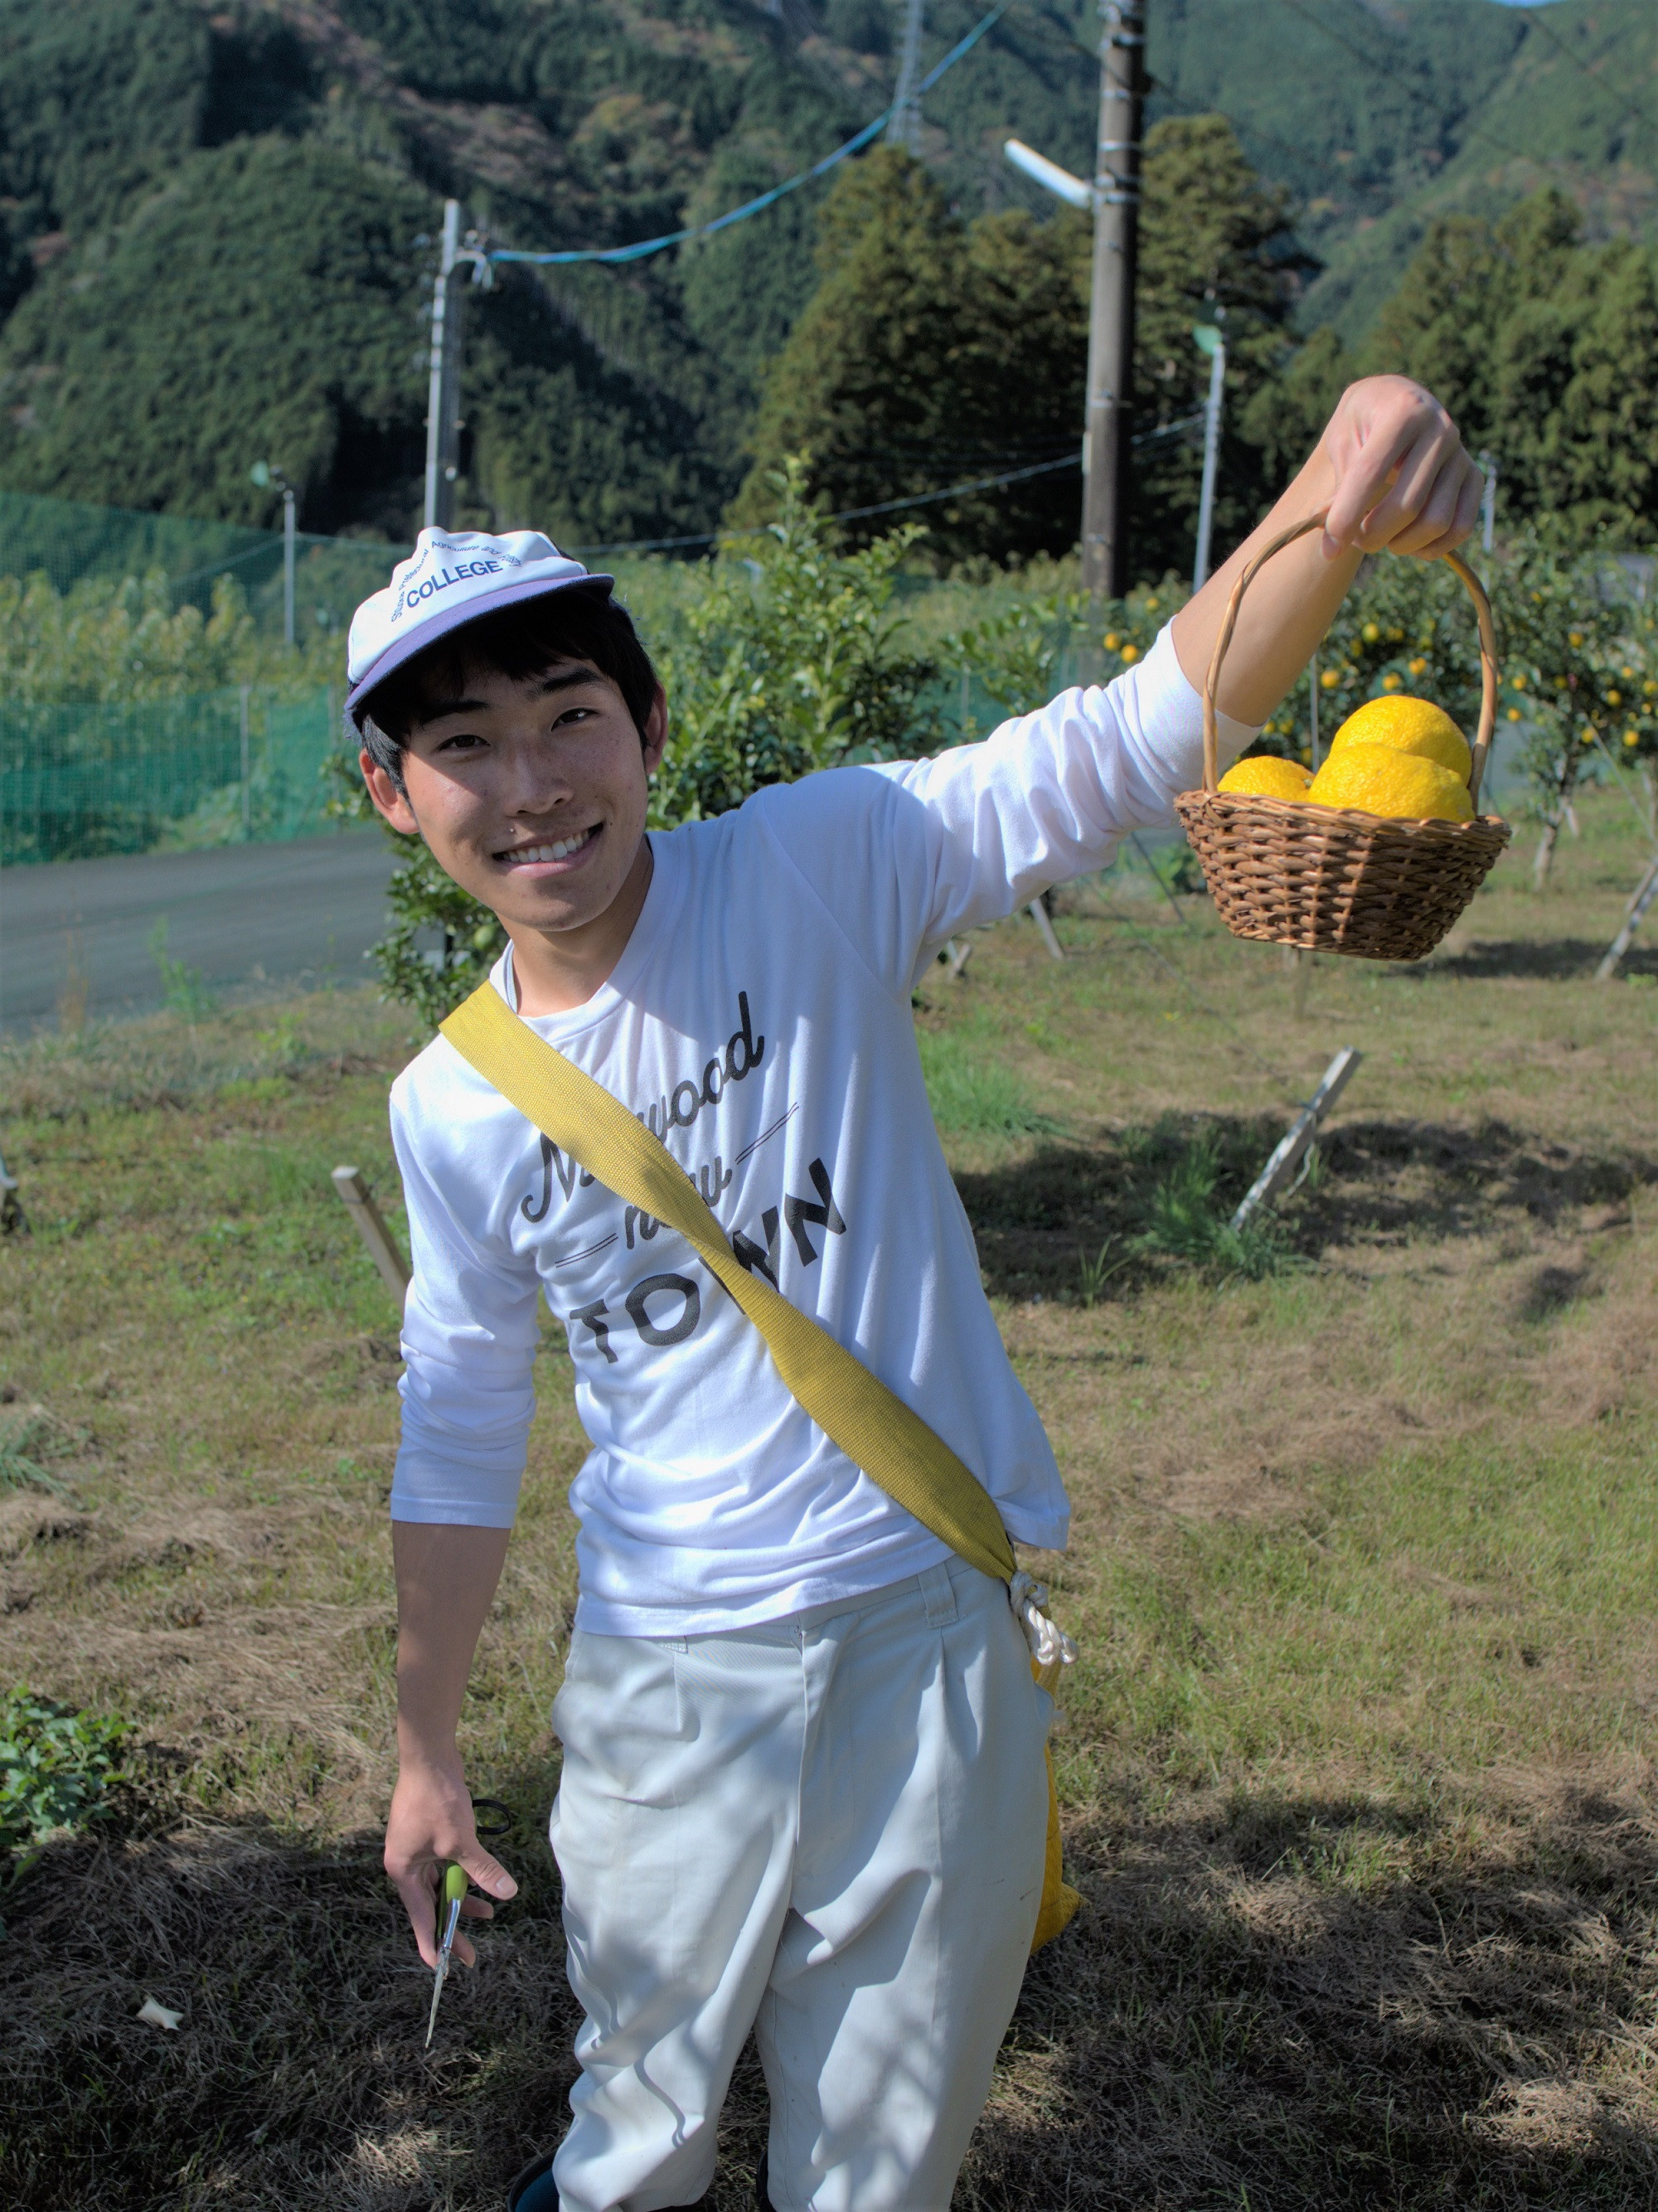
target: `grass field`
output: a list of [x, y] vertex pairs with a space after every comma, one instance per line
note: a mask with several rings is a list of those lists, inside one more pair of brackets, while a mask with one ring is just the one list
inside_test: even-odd
[[[1054, 1437], [1077, 1507], [1071, 1553], [1045, 1563], [1081, 1648], [1055, 1743], [1081, 1918], [1032, 1968], [957, 2203], [997, 2212], [1622, 2206], [1658, 2203], [1658, 931], [1610, 988], [1586, 980], [1638, 872], [1642, 840], [1620, 798], [1590, 798], [1542, 899], [1512, 856], [1433, 963], [1400, 972], [1327, 960], [1291, 969], [1126, 866], [1060, 902], [1061, 967], [1023, 919], [981, 935], [961, 981], [937, 970], [916, 1011], [937, 1107], [1006, 1342]], [[574, 1595], [565, 1485], [581, 1457], [561, 1331], [547, 1328], [526, 1501], [465, 1722], [471, 1781], [519, 1811], [507, 1856], [524, 1883], [422, 2055], [428, 1989], [377, 1865], [390, 1767], [393, 1618], [384, 1509], [396, 1436], [396, 1317], [326, 1180], [337, 1161], [362, 1166], [398, 1224], [383, 1097], [411, 1043], [407, 1018], [347, 992], [187, 1024], [171, 1017], [0, 1051], [0, 1134], [33, 1228], [0, 1254], [0, 1680], [131, 1717], [139, 1747], [114, 1820], [47, 1844], [6, 1893], [0, 2200], [22, 2208], [488, 2212], [516, 2165], [560, 2132], [573, 2027], [544, 1823], [557, 1769], [546, 1719]], [[1312, 1172], [1266, 1234], [1236, 1250], [1215, 1230], [1340, 1044], [1366, 1054]], [[764, 2116], [757, 2070], [744, 2066], [727, 2115], [720, 2212], [745, 2208]], [[176, 2034], [134, 2018], [146, 1996], [183, 2013]]]

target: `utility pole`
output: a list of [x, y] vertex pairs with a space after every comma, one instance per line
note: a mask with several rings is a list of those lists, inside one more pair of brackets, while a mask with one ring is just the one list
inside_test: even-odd
[[[424, 511], [425, 526], [446, 529], [452, 526], [454, 489], [459, 474], [460, 382], [464, 336], [461, 267], [470, 264], [472, 283], [487, 291], [494, 288], [494, 271], [485, 231], [469, 229], [462, 239], [460, 203], [446, 200], [438, 273], [434, 284]], [[424, 236], [415, 242], [421, 246], [430, 242]]]
[[1202, 587], [1210, 572], [1213, 514], [1226, 362], [1224, 332], [1217, 324], [1195, 326], [1193, 336], [1199, 350], [1209, 357], [1211, 372], [1206, 412], [1204, 454], [1193, 586], [1194, 592]]
[[905, 147], [913, 155], [920, 155], [921, 118], [917, 88], [924, 12], [924, 0], [905, 0], [905, 19], [898, 80], [884, 143]]
[[250, 468], [250, 480], [262, 489], [275, 485], [281, 489], [283, 504], [283, 592], [284, 640], [290, 648], [295, 641], [296, 493], [282, 468], [262, 460]]
[[1121, 593], [1125, 578], [1124, 509], [1126, 427], [1133, 368], [1141, 131], [1145, 79], [1145, 0], [1102, 0], [1101, 83], [1094, 198], [1096, 213], [1084, 458], [1083, 577], [1084, 587], [1096, 600]]
[[1487, 450], [1482, 450], [1478, 458], [1478, 464], [1484, 475], [1485, 483], [1481, 503], [1481, 540], [1483, 551], [1489, 556], [1493, 551], [1495, 514], [1498, 468], [1496, 458]]
[[[240, 686], [239, 743], [240, 776], [240, 805], [243, 842], [251, 842], [251, 744], [250, 715], [251, 686], [245, 683]], [[334, 726], [331, 715], [330, 728]]]
[[283, 508], [283, 598], [285, 643], [292, 648], [295, 642], [296, 497], [292, 486], [284, 482], [282, 488]]
[[459, 415], [463, 298], [459, 279], [461, 206], [451, 198], [445, 204], [439, 271], [435, 279], [433, 303], [424, 513], [426, 527], [446, 529], [452, 526], [454, 488], [459, 471]]

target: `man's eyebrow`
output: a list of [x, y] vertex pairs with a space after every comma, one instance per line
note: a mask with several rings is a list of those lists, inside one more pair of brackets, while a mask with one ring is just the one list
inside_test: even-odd
[[459, 698], [429, 702], [419, 716], [413, 726], [422, 728], [456, 715], [486, 711], [488, 702], [474, 699]]
[[589, 683], [604, 683], [605, 679], [599, 672], [583, 664], [576, 664], [562, 672], [544, 675], [540, 681], [539, 688], [543, 696], [549, 696]]

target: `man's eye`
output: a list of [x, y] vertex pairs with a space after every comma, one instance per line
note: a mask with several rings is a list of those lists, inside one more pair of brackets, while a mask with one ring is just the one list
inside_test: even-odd
[[554, 728], [563, 727], [591, 718], [595, 710], [586, 707], [572, 707], [564, 710], [555, 720]]
[[458, 733], [441, 741], [437, 749], [440, 753], [471, 749], [480, 746], [483, 741], [473, 733]]

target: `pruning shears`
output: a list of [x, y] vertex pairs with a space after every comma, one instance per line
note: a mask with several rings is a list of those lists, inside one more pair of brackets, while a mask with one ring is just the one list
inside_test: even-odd
[[[449, 1969], [462, 1906], [469, 1890], [469, 1878], [464, 1866], [452, 1861], [445, 1866], [440, 1895], [440, 1944], [424, 2048], [429, 2050], [434, 2033], [440, 2002]], [[480, 1840], [498, 1838], [508, 1833], [514, 1822], [511, 1810], [501, 1802], [486, 1799], [472, 1800], [476, 1833]], [[486, 1813], [492, 1816], [487, 1825], [477, 1816]]]

